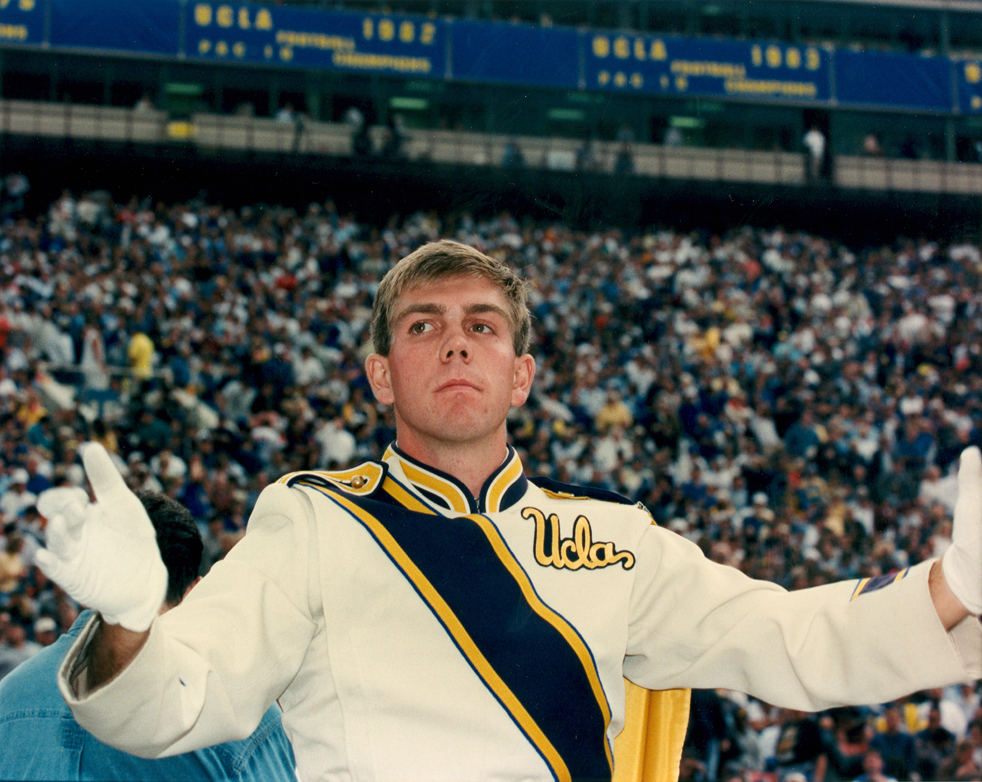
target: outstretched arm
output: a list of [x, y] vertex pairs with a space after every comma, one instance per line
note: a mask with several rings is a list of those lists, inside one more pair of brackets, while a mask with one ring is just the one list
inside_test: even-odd
[[162, 757], [248, 736], [255, 730], [267, 708], [297, 676], [318, 626], [309, 611], [310, 504], [300, 492], [277, 483], [265, 488], [250, 519], [249, 532], [218, 568], [214, 568], [179, 606], [154, 619], [149, 631], [130, 628], [104, 614], [84, 628], [67, 653], [58, 671], [58, 685], [77, 722], [101, 741], [141, 757]]
[[147, 638], [152, 621], [159, 611], [165, 597], [168, 577], [157, 546], [155, 530], [141, 501], [129, 489], [102, 445], [90, 443], [82, 448], [82, 460], [96, 500], [92, 504], [83, 490], [75, 488], [57, 488], [43, 492], [38, 501], [38, 509], [47, 519], [47, 547], [38, 551], [37, 562], [41, 569], [76, 601], [99, 612], [103, 620], [90, 651], [89, 686], [94, 687], [109, 680], [133, 658]]
[[749, 579], [737, 569], [707, 561], [695, 544], [656, 526], [647, 529], [634, 550], [639, 563], [632, 591], [625, 676], [650, 690], [678, 687], [725, 687], [750, 694], [771, 703], [802, 710], [820, 710], [846, 704], [886, 702], [914, 691], [982, 678], [982, 628], [972, 616], [982, 611], [982, 455], [973, 447], [962, 455], [952, 545], [940, 561], [925, 562], [883, 578], [845, 581], [787, 593], [775, 584]]
[[929, 588], [934, 605], [945, 628], [949, 630], [969, 616], [982, 614], [982, 456], [978, 447], [973, 446], [962, 452], [958, 474], [958, 493], [953, 520], [952, 544], [941, 560], [933, 565], [929, 581]]

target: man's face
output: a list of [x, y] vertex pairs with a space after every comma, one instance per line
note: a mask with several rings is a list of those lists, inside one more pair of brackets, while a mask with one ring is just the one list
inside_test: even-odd
[[374, 353], [365, 365], [377, 399], [394, 407], [399, 445], [413, 456], [424, 457], [435, 449], [481, 443], [490, 444], [497, 438], [504, 442], [506, 417], [511, 406], [525, 403], [534, 373], [534, 361], [530, 355], [515, 357], [506, 296], [495, 286], [482, 278], [452, 277], [404, 291], [395, 302], [391, 351], [386, 358]]

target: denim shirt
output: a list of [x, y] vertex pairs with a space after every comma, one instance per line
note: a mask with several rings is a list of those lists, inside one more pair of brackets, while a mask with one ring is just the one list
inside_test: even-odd
[[154, 760], [143, 759], [118, 750], [100, 742], [76, 723], [57, 686], [56, 673], [64, 655], [91, 615], [88, 610], [81, 614], [68, 632], [51, 645], [20, 665], [0, 681], [0, 780], [167, 780], [235, 780], [239, 782], [296, 782], [294, 755], [281, 725], [279, 708], [275, 705], [267, 711], [255, 732], [247, 739], [217, 745], [181, 755]]

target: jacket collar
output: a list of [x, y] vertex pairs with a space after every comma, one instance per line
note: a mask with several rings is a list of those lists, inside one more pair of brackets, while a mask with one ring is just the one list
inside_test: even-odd
[[509, 444], [504, 461], [486, 480], [477, 498], [472, 497], [463, 483], [450, 475], [414, 459], [403, 452], [394, 443], [386, 449], [383, 459], [389, 467], [403, 476], [408, 484], [433, 507], [443, 513], [469, 514], [474, 513], [492, 513], [505, 510], [519, 501], [524, 495], [528, 485], [521, 461], [515, 449]]
[[77, 637], [88, 622], [96, 613], [90, 609], [82, 609], [69, 629], [65, 634], [73, 638]]

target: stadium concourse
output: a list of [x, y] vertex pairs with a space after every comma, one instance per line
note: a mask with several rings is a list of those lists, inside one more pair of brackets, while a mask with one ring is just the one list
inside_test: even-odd
[[[79, 610], [31, 564], [45, 531], [33, 499], [49, 485], [83, 482], [76, 446], [94, 438], [114, 452], [132, 487], [161, 488], [188, 506], [205, 532], [207, 565], [222, 557], [242, 534], [252, 503], [266, 482], [294, 469], [341, 467], [378, 454], [395, 433], [390, 413], [375, 403], [362, 374], [374, 286], [389, 264], [432, 237], [453, 237], [508, 260], [532, 280], [537, 374], [532, 400], [509, 424], [529, 472], [610, 489], [644, 502], [660, 524], [698, 542], [709, 557], [794, 589], [833, 580], [882, 574], [942, 553], [949, 540], [956, 458], [965, 445], [982, 441], [982, 252], [977, 245], [900, 239], [890, 246], [848, 248], [824, 237], [776, 228], [741, 228], [719, 235], [668, 230], [586, 232], [502, 214], [489, 218], [416, 214], [373, 228], [325, 202], [299, 210], [264, 205], [233, 210], [211, 203], [114, 202], [107, 193], [64, 194], [42, 215], [10, 214], [0, 228], [0, 514], [0, 676], [68, 628]], [[878, 762], [896, 779], [979, 779], [982, 762], [982, 713], [978, 686], [914, 694], [904, 702], [804, 717], [728, 692], [695, 694], [683, 779], [855, 779]]]

